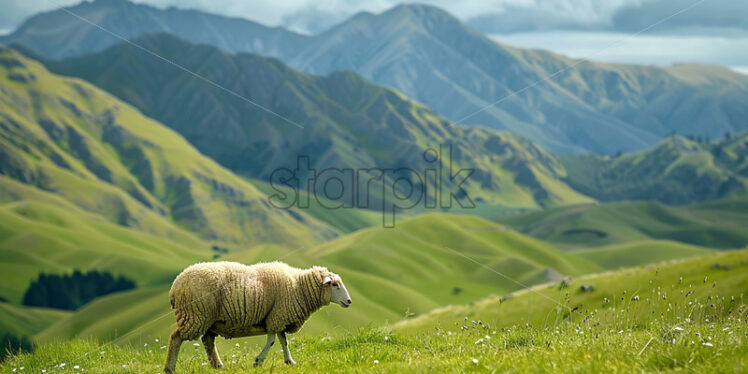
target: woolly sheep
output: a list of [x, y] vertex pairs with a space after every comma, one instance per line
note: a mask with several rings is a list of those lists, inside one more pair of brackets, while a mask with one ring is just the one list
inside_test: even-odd
[[212, 368], [219, 368], [223, 366], [215, 346], [215, 337], [219, 335], [228, 338], [267, 334], [266, 345], [255, 361], [256, 367], [262, 364], [277, 335], [281, 343], [286, 364], [295, 364], [288, 347], [285, 333], [293, 333], [299, 330], [312, 313], [331, 302], [337, 303], [346, 308], [353, 302], [340, 277], [323, 267], [314, 267], [307, 269], [298, 269], [281, 262], [261, 263], [249, 266], [233, 262], [197, 263], [185, 269], [174, 281], [169, 294], [170, 300], [177, 322], [177, 327], [170, 336], [165, 369], [165, 373], [173, 373], [181, 343], [186, 340], [194, 340], [201, 336]]

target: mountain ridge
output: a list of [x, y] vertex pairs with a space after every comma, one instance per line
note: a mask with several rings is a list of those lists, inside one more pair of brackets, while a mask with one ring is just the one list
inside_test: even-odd
[[[550, 150], [558, 152], [611, 154], [641, 150], [653, 145], [672, 131], [714, 138], [748, 129], [739, 119], [748, 115], [748, 77], [710, 66], [669, 67], [611, 64], [573, 59], [546, 51], [514, 48], [494, 41], [474, 30], [444, 10], [424, 4], [403, 4], [378, 14], [360, 13], [316, 35], [308, 36], [268, 28], [246, 20], [227, 21], [224, 17], [193, 11], [162, 10], [142, 5], [138, 9], [156, 19], [160, 28], [129, 29], [114, 22], [111, 28], [129, 30], [128, 38], [159, 32], [171, 32], [192, 42], [211, 44], [231, 53], [245, 51], [279, 58], [290, 66], [308, 73], [325, 74], [339, 70], [355, 71], [367, 79], [396, 89], [454, 121], [464, 120], [467, 125], [479, 125], [515, 132]], [[194, 35], [193, 31], [163, 26], [180, 18], [184, 12], [204, 15], [211, 22], [199, 27], [211, 29], [220, 28], [232, 22], [243, 24], [242, 32], [223, 33], [236, 38], [229, 41], [212, 34]], [[52, 49], [24, 33], [22, 28], [0, 41], [21, 43], [49, 57], [72, 56]], [[96, 52], [115, 43], [110, 40], [100, 46], [84, 52]], [[44, 28], [39, 18], [26, 23]], [[61, 23], [75, 28], [73, 18]], [[94, 2], [106, 11], [106, 2]], [[278, 50], [266, 49], [271, 45], [278, 46]], [[124, 12], [116, 20], [127, 19]]]

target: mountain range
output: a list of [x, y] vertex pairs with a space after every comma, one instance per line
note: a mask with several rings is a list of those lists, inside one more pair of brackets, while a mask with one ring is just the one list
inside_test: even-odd
[[[407, 96], [429, 106], [452, 121], [513, 131], [552, 151], [567, 153], [592, 152], [602, 154], [640, 150], [653, 145], [672, 132], [714, 138], [748, 129], [744, 119], [748, 114], [748, 77], [717, 66], [683, 65], [664, 67], [609, 64], [573, 59], [545, 51], [514, 48], [495, 42], [441, 9], [424, 5], [400, 5], [380, 14], [361, 13], [317, 35], [305, 36], [277, 28], [269, 28], [250, 21], [223, 17], [195, 11], [170, 8], [163, 10], [122, 0], [98, 0], [92, 3], [82, 3], [68, 10], [128, 39], [156, 32], [168, 32], [189, 41], [209, 44], [230, 52], [251, 52], [279, 58], [292, 67], [308, 73], [325, 74], [342, 70], [353, 71], [374, 82], [395, 88]], [[33, 16], [13, 33], [1, 39], [2, 43], [20, 43], [48, 58], [70, 57], [100, 51], [116, 42], [114, 37], [61, 10]]]
[[[566, 172], [549, 153], [520, 137], [508, 133], [477, 127], [453, 126], [437, 113], [391, 89], [371, 83], [351, 72], [339, 72], [324, 76], [307, 75], [294, 70], [273, 59], [242, 53], [232, 55], [207, 45], [195, 45], [166, 34], [157, 34], [136, 39], [137, 43], [235, 93], [231, 94], [178, 69], [129, 44], [122, 43], [95, 54], [58, 61], [48, 60], [44, 62], [52, 72], [83, 78], [108, 91], [180, 133], [201, 152], [241, 175], [266, 181], [279, 169], [296, 169], [299, 156], [308, 156], [311, 168], [321, 171], [331, 168], [361, 170], [370, 168], [414, 170], [418, 175], [405, 175], [410, 185], [424, 194], [414, 193], [421, 206], [427, 201], [435, 201], [437, 186], [479, 202], [514, 207], [539, 207], [590, 201], [561, 182]], [[457, 170], [462, 168], [472, 170], [470, 177], [461, 187], [446, 172], [436, 180], [425, 180], [425, 170], [440, 165]], [[354, 193], [357, 198], [369, 197], [373, 208], [381, 198], [380, 187]], [[346, 201], [356, 185], [345, 179], [342, 201]], [[428, 150], [437, 150], [439, 161], [423, 157]], [[313, 172], [300, 171], [296, 178], [304, 180]], [[321, 188], [327, 183], [316, 180], [314, 188]], [[244, 100], [250, 100], [268, 110], [262, 110]]]

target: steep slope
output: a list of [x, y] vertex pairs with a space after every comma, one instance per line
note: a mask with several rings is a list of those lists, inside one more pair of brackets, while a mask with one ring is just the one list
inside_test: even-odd
[[[96, 0], [91, 2], [85, 1], [68, 8], [70, 12], [128, 39], [159, 32], [169, 32], [194, 42], [209, 43], [227, 51], [242, 51], [259, 53], [272, 56], [284, 55], [300, 47], [306, 38], [284, 29], [267, 27], [245, 19], [227, 17], [191, 10], [183, 10], [172, 7], [161, 9], [124, 0]], [[121, 40], [74, 16], [63, 10], [55, 10], [38, 14], [28, 19], [11, 34], [0, 37], [0, 43], [17, 43], [25, 45], [41, 55], [51, 58], [61, 58], [86, 54], [99, 51], [114, 44], [122, 42]]]
[[[287, 251], [283, 261], [298, 267], [325, 265], [342, 276], [354, 300], [354, 306], [345, 310], [332, 304], [315, 314], [301, 332], [307, 334], [334, 334], [338, 332], [396, 321], [406, 316], [422, 314], [437, 307], [453, 303], [466, 303], [491, 294], [500, 294], [521, 288], [518, 284], [500, 276], [464, 257], [468, 256], [524, 284], [535, 284], [557, 279], [564, 274], [576, 276], [601, 269], [582, 259], [478, 217], [440, 214], [427, 214], [406, 220], [393, 229], [376, 228], [364, 229], [310, 249], [295, 252]], [[170, 331], [173, 319], [168, 310], [168, 287], [153, 287], [103, 297], [68, 318], [59, 321], [37, 336], [41, 340], [76, 337], [112, 338], [116, 329], [120, 335], [143, 326], [120, 342], [146, 341], [157, 337], [164, 339]], [[249, 263], [272, 259], [284, 250], [271, 246], [259, 246], [244, 252], [231, 254], [226, 259]]]
[[[662, 67], [609, 64], [576, 60], [545, 51], [514, 48], [495, 42], [439, 8], [416, 4], [400, 5], [380, 14], [361, 13], [318, 35], [303, 36], [276, 29], [269, 29], [247, 21], [235, 20], [194, 11], [160, 10], [119, 0], [100, 1], [83, 3], [71, 9], [119, 34], [132, 38], [155, 32], [168, 32], [193, 42], [208, 43], [230, 52], [240, 51], [253, 52], [280, 58], [291, 66], [308, 73], [323, 74], [344, 70], [353, 71], [372, 81], [395, 88], [409, 97], [427, 105], [451, 120], [515, 132], [551, 150], [567, 153], [591, 152], [603, 154], [639, 150], [655, 144], [670, 131], [714, 138], [748, 129], [744, 119], [748, 113], [748, 77], [717, 66], [685, 65]], [[113, 37], [62, 11], [57, 11], [34, 16], [4, 41], [21, 43], [48, 57], [74, 56], [100, 51], [114, 42]]]
[[603, 201], [626, 200], [655, 200], [670, 204], [683, 204], [745, 195], [748, 189], [748, 131], [716, 142], [690, 140], [679, 136], [670, 136], [656, 146], [643, 152], [615, 157], [588, 155], [558, 157], [568, 170], [567, 182], [579, 191]]
[[172, 221], [181, 228], [196, 233], [204, 239], [222, 242], [255, 243], [266, 241], [293, 244], [309, 243], [333, 235], [331, 231], [310, 217], [272, 208], [264, 195], [250, 184], [199, 153], [177, 134], [109, 95], [81, 81], [54, 76], [34, 61], [22, 57], [11, 49], [2, 46], [0, 54], [2, 58], [0, 104], [1, 154], [0, 173], [17, 181], [60, 196], [83, 209], [106, 217], [110, 222], [164, 236], [189, 235], [174, 227]]
[[623, 202], [567, 207], [497, 218], [502, 223], [510, 226], [523, 233], [564, 248], [598, 247], [653, 240], [669, 240], [703, 247], [718, 248], [742, 248], [748, 245], [748, 233], [744, 229], [748, 223], [748, 203], [744, 200], [728, 200], [678, 207], [672, 207], [653, 202]]
[[[418, 175], [401, 170], [408, 181], [397, 188], [417, 190], [412, 199], [419, 202], [434, 201], [437, 185], [464, 198], [465, 192], [471, 199], [493, 204], [530, 207], [590, 201], [557, 181], [566, 174], [552, 156], [536, 146], [514, 135], [478, 128], [466, 129], [459, 126], [448, 126], [448, 122], [432, 111], [392, 90], [372, 84], [352, 73], [342, 72], [323, 77], [306, 75], [293, 70], [277, 61], [247, 54], [229, 55], [210, 46], [190, 44], [168, 35], [160, 34], [136, 40], [139, 44], [288, 119], [281, 118], [192, 76], [130, 45], [121, 44], [94, 55], [47, 63], [51, 70], [62, 74], [78, 76], [106, 89], [182, 134], [201, 151], [234, 171], [266, 181], [279, 168], [296, 169], [298, 156], [309, 156], [311, 167], [323, 175], [315, 181], [317, 189], [327, 188], [322, 170], [327, 168], [354, 169], [410, 169]], [[440, 164], [458, 170], [462, 168], [475, 170], [459, 194], [457, 179], [453, 180], [446, 171], [437, 179], [424, 180], [425, 170], [439, 168]], [[358, 198], [369, 197], [374, 206], [383, 189], [379, 187], [357, 193]], [[347, 176], [343, 176], [343, 200], [352, 195], [354, 188]], [[314, 172], [302, 170], [296, 176], [303, 185]], [[428, 149], [435, 149], [438, 162], [424, 154]], [[419, 193], [426, 190], [425, 198]], [[325, 196], [338, 196], [333, 192]]]

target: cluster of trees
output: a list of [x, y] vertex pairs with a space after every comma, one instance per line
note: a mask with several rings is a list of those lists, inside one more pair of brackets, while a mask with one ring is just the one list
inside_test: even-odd
[[110, 273], [106, 272], [90, 271], [85, 274], [77, 270], [71, 275], [40, 274], [37, 280], [32, 282], [25, 294], [22, 303], [28, 306], [46, 307], [69, 310], [74, 310], [97, 297], [116, 292], [136, 288], [135, 282], [122, 276], [116, 278]]

